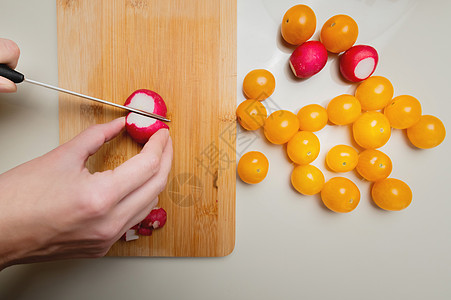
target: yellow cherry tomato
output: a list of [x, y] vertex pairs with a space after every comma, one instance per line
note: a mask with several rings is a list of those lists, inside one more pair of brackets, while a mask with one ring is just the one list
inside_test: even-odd
[[347, 15], [335, 15], [326, 21], [321, 30], [320, 39], [323, 44], [328, 51], [334, 53], [338, 53], [343, 52], [347, 50], [353, 46], [357, 39], [358, 33], [358, 26], [354, 19]]
[[381, 76], [372, 76], [360, 83], [355, 92], [355, 97], [360, 101], [362, 109], [366, 111], [377, 110], [383, 109], [393, 98], [394, 90], [393, 86], [390, 81], [386, 78]]
[[329, 150], [326, 156], [326, 161], [327, 165], [332, 171], [337, 172], [347, 172], [352, 170], [356, 167], [358, 160], [358, 155], [357, 151], [353, 148], [349, 146], [345, 145], [337, 145]]
[[265, 136], [271, 143], [278, 144], [282, 144], [286, 143], [298, 132], [299, 128], [299, 121], [296, 115], [289, 111], [283, 110], [279, 110], [274, 112], [267, 118], [263, 127]]
[[412, 200], [412, 192], [409, 186], [404, 182], [400, 180], [392, 178], [388, 178], [374, 183], [371, 193], [373, 201], [381, 208], [385, 210], [396, 211], [402, 210], [409, 206]]
[[323, 173], [316, 167], [311, 165], [301, 165], [295, 167], [291, 175], [291, 182], [294, 188], [300, 193], [306, 195], [312, 195], [316, 194], [320, 192], [324, 184], [325, 180]]
[[396, 97], [385, 107], [384, 112], [390, 123], [393, 128], [401, 129], [405, 129], [412, 126], [420, 120], [421, 115], [422, 111], [420, 102], [415, 98], [411, 96], [407, 95], [402, 95]]
[[360, 200], [360, 192], [357, 186], [350, 180], [346, 178], [342, 177], [334, 177], [325, 183], [321, 191], [321, 198], [325, 206], [331, 210], [335, 212], [346, 213], [350, 212], [356, 208]]
[[249, 99], [242, 102], [238, 107], [236, 111], [237, 119], [239, 123], [244, 129], [249, 130], [255, 130], [262, 127], [267, 117], [267, 111], [263, 104], [259, 101], [251, 99]]
[[361, 106], [359, 101], [355, 97], [351, 95], [343, 94], [332, 99], [329, 103], [327, 107], [327, 112], [329, 120], [333, 123], [337, 125], [345, 125], [353, 123], [357, 119], [361, 113]]
[[387, 178], [390, 174], [392, 170], [392, 162], [388, 155], [378, 150], [372, 149], [367, 149], [359, 154], [358, 162], [356, 168], [357, 172], [364, 178], [369, 181], [374, 182]]
[[287, 153], [290, 159], [295, 163], [303, 165], [308, 164], [314, 161], [317, 157], [320, 151], [320, 144], [319, 140], [315, 134], [311, 132], [305, 131], [299, 131], [288, 141], [287, 148]]
[[315, 31], [316, 27], [316, 17], [314, 12], [309, 6], [305, 5], [296, 5], [287, 10], [283, 18], [281, 26], [281, 32], [282, 36], [287, 43], [294, 45], [299, 45], [311, 38]]
[[320, 130], [326, 126], [328, 119], [327, 112], [325, 108], [317, 104], [311, 104], [307, 105], [300, 109], [297, 115], [300, 125], [300, 130], [315, 132]]
[[269, 161], [263, 153], [256, 151], [251, 151], [244, 154], [240, 159], [238, 163], [237, 170], [238, 174], [242, 181], [249, 184], [255, 184], [260, 182], [266, 177], [269, 167]]
[[441, 120], [434, 116], [430, 115], [423, 115], [417, 123], [407, 129], [407, 135], [411, 143], [415, 146], [419, 148], [426, 149], [435, 147], [442, 143], [445, 138], [446, 134], [446, 129]]
[[364, 112], [354, 123], [353, 126], [353, 137], [357, 144], [366, 149], [372, 149], [381, 147], [387, 143], [390, 137], [391, 133], [390, 123], [385, 115], [380, 112], [374, 111]]
[[248, 99], [253, 99], [261, 101], [271, 96], [275, 89], [275, 79], [272, 73], [267, 70], [263, 69], [257, 69], [249, 72], [245, 77], [243, 81], [243, 91]]

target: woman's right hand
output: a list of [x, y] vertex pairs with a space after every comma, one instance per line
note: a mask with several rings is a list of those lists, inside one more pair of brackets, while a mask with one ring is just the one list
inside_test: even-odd
[[[16, 43], [10, 40], [0, 38], [0, 64], [5, 64], [14, 70], [17, 65], [20, 54], [20, 50]], [[17, 91], [17, 87], [15, 83], [3, 77], [0, 77], [0, 93], [12, 93]]]

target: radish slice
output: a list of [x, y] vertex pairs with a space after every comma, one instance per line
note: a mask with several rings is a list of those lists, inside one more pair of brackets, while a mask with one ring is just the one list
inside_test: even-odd
[[353, 82], [359, 82], [364, 80], [370, 77], [376, 69], [378, 61], [378, 53], [373, 47], [365, 45], [358, 45], [352, 47], [343, 53], [343, 54], [340, 58], [340, 69], [341, 73], [346, 80]]
[[[165, 128], [169, 128], [164, 122], [144, 116], [131, 112], [126, 116], [126, 130], [133, 140], [140, 144], [145, 144], [152, 135], [160, 129]], [[167, 110], [165, 102], [160, 95], [153, 91], [144, 89], [141, 89], [136, 91], [128, 97], [124, 105], [166, 117]]]
[[132, 229], [130, 229], [126, 231], [122, 237], [122, 239], [128, 242], [129, 241], [135, 240], [139, 239], [139, 237], [136, 233], [136, 230]]

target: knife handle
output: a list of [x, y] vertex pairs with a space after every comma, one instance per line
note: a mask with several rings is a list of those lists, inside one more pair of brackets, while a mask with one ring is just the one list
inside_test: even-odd
[[0, 64], [0, 76], [8, 79], [15, 83], [19, 83], [23, 82], [25, 78], [24, 75], [10, 68], [5, 64]]

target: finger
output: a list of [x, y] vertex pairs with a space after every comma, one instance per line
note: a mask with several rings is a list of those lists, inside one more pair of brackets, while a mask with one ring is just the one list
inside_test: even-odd
[[167, 145], [169, 138], [169, 133], [167, 129], [161, 129], [152, 136], [146, 144], [140, 153], [131, 158], [116, 168], [110, 173], [106, 173], [107, 179], [110, 181], [116, 192], [117, 200], [119, 201], [127, 195], [141, 186], [151, 178], [160, 168], [163, 152]]
[[20, 50], [16, 43], [10, 40], [6, 39], [0, 39], [0, 63], [5, 64], [7, 64], [10, 68], [14, 69], [17, 65], [20, 54]]
[[125, 126], [125, 119], [126, 118], [122, 117], [107, 123], [94, 125], [90, 127], [84, 131], [62, 146], [63, 149], [75, 155], [76, 159], [81, 161], [84, 164], [87, 158], [95, 153], [99, 150], [101, 146], [118, 135]]
[[3, 77], [0, 77], [0, 93], [12, 93], [17, 91], [17, 86], [11, 81]]
[[[123, 220], [128, 220], [133, 213], [141, 210], [149, 206], [149, 200], [159, 195], [166, 185], [167, 178], [171, 169], [173, 152], [172, 145], [172, 140], [169, 138], [167, 145], [162, 156], [161, 165], [160, 169], [153, 177], [140, 187], [128, 195], [118, 203], [111, 215], [115, 218]], [[130, 223], [136, 222], [136, 219], [132, 217]]]

